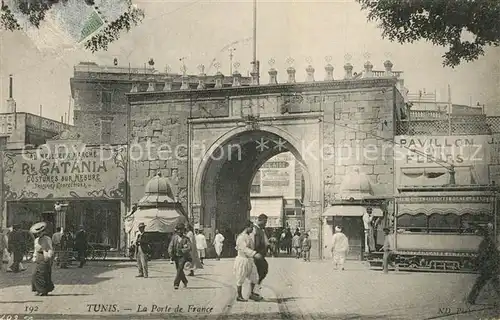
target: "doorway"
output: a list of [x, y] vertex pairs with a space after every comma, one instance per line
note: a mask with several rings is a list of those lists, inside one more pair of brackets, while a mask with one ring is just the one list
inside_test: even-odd
[[364, 244], [364, 228], [362, 218], [358, 216], [351, 217], [353, 216], [346, 217], [336, 216], [334, 219], [334, 226], [339, 225], [343, 227], [344, 233], [347, 237], [349, 241], [349, 253], [346, 259], [353, 260], [363, 260]]

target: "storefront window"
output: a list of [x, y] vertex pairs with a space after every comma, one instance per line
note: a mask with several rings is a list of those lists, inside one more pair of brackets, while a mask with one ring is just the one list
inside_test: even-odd
[[54, 203], [50, 202], [7, 202], [7, 226], [9, 227], [15, 224], [19, 224], [21, 230], [29, 230], [32, 225], [43, 220], [43, 212], [52, 211], [54, 210]]
[[404, 231], [413, 232], [420, 232], [424, 233], [427, 232], [427, 216], [423, 214], [419, 214], [417, 215], [402, 215], [397, 218], [397, 228], [400, 229], [404, 229]]
[[459, 233], [460, 229], [460, 216], [453, 214], [449, 214], [445, 215], [436, 213], [429, 216], [429, 233], [437, 233], [441, 232], [450, 233]]
[[[113, 248], [118, 248], [120, 236], [120, 201], [108, 201], [90, 200], [88, 201], [70, 201], [66, 210], [64, 219], [65, 223], [63, 227], [75, 233], [82, 223], [88, 235], [89, 242], [108, 244]], [[22, 229], [27, 230], [35, 223], [45, 220], [43, 214], [45, 212], [54, 212], [54, 201], [27, 201], [25, 202], [9, 202], [7, 206], [7, 225], [20, 224]]]

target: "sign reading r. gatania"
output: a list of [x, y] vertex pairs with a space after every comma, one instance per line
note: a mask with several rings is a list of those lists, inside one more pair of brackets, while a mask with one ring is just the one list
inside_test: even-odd
[[43, 147], [36, 149], [17, 151], [8, 151], [4, 153], [4, 162], [5, 200], [10, 201], [29, 199], [54, 198], [58, 199], [73, 198], [96, 198], [121, 199], [125, 196], [126, 157], [126, 146], [82, 146], [67, 144], [69, 145], [59, 145], [55, 148]]

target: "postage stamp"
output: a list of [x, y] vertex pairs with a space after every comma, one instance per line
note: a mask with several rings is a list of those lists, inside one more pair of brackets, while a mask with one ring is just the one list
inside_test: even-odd
[[26, 12], [26, 8], [44, 5], [44, 0], [8, 0], [4, 2], [9, 8], [17, 21], [23, 30], [34, 43], [38, 49], [44, 51], [46, 50], [55, 51], [63, 49], [71, 49], [79, 46], [83, 44], [93, 36], [102, 30], [110, 23], [118, 19], [121, 15], [127, 11], [131, 2], [130, 0], [91, 0], [87, 1], [77, 0], [62, 0], [57, 2], [53, 2], [50, 6], [44, 13], [45, 17], [38, 27], [32, 24], [29, 19], [29, 15]]

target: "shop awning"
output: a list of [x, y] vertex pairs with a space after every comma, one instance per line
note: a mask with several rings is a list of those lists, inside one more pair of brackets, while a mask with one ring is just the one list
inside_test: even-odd
[[[362, 206], [350, 205], [336, 205], [328, 207], [323, 213], [322, 216], [358, 216], [360, 217], [364, 215], [366, 211], [366, 207]], [[372, 207], [372, 211], [374, 216], [378, 217], [382, 217], [383, 213], [380, 208]]]
[[462, 215], [467, 214], [479, 215], [482, 214], [492, 214], [491, 204], [487, 203], [402, 203], [398, 204], [397, 211], [397, 215], [399, 216], [407, 214], [410, 215], [426, 214], [424, 215], [441, 214], [443, 215], [450, 214]]
[[135, 212], [131, 220], [127, 225], [129, 230], [126, 231], [130, 232], [138, 229], [137, 227], [141, 222], [146, 225], [145, 232], [158, 232], [167, 233], [174, 232], [175, 226], [179, 223], [184, 223], [187, 221], [186, 217], [179, 212], [176, 208], [168, 208], [157, 207], [153, 208], [140, 209]]
[[[401, 185], [444, 185], [449, 184], [449, 172], [446, 168], [440, 167], [426, 168], [417, 167], [413, 168], [401, 168], [398, 184]], [[477, 180], [471, 166], [465, 166], [463, 167], [455, 167], [455, 180], [458, 185], [471, 185], [476, 184]]]
[[268, 217], [267, 227], [281, 227], [281, 221], [283, 213], [283, 198], [279, 197], [258, 197], [254, 198], [251, 198], [251, 209], [250, 216], [252, 220], [256, 219], [259, 215], [263, 213], [267, 215]]

